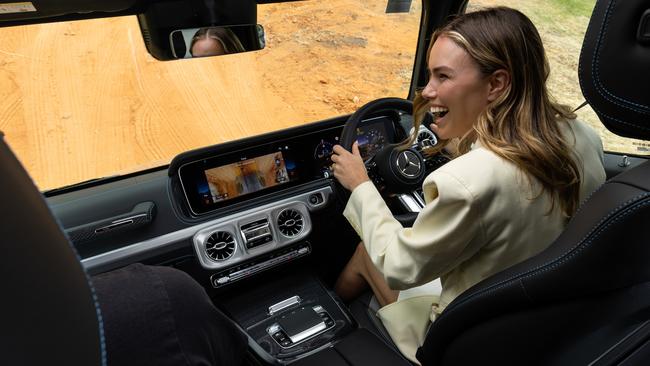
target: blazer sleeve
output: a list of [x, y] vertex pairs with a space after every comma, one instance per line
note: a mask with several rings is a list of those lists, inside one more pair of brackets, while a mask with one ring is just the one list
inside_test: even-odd
[[425, 194], [428, 203], [419, 214], [412, 228], [404, 228], [393, 216], [379, 193], [371, 182], [365, 182], [354, 189], [344, 211], [344, 215], [362, 239], [372, 261], [383, 275], [392, 289], [401, 290], [426, 283], [445, 274], [476, 253], [484, 243], [484, 238], [478, 202], [476, 198], [462, 181], [453, 175], [439, 169], [428, 177], [424, 186]]

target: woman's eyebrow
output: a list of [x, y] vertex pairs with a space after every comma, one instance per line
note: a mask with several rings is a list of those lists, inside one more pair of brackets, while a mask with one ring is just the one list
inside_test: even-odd
[[453, 69], [447, 66], [438, 66], [434, 68], [428, 71], [433, 74], [434, 73], [444, 72], [448, 73], [453, 72]]

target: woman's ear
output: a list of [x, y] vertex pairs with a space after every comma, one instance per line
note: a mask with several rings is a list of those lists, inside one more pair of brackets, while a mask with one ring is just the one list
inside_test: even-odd
[[490, 76], [489, 80], [488, 101], [491, 102], [495, 100], [502, 95], [505, 90], [507, 90], [510, 85], [510, 75], [507, 71], [503, 69], [499, 69], [494, 72]]

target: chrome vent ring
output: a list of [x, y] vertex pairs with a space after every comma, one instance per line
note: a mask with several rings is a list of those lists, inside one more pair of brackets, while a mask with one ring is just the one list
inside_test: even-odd
[[214, 261], [223, 261], [232, 257], [236, 250], [236, 244], [233, 236], [231, 233], [224, 231], [218, 231], [211, 234], [207, 239], [205, 243], [205, 250], [207, 257]]
[[427, 129], [421, 127], [417, 136], [417, 142], [422, 146], [435, 146], [438, 142], [436, 137], [434, 133]]
[[294, 237], [302, 232], [304, 225], [304, 219], [301, 213], [294, 209], [285, 209], [278, 214], [277, 222], [278, 228], [282, 235], [289, 237]]

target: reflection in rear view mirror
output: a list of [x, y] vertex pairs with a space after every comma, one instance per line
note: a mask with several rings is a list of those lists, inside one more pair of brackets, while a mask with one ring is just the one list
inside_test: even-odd
[[173, 56], [178, 59], [185, 58], [215, 56], [259, 50], [265, 48], [264, 28], [260, 25], [249, 24], [251, 25], [218, 26], [175, 30], [171, 32], [169, 38]]

